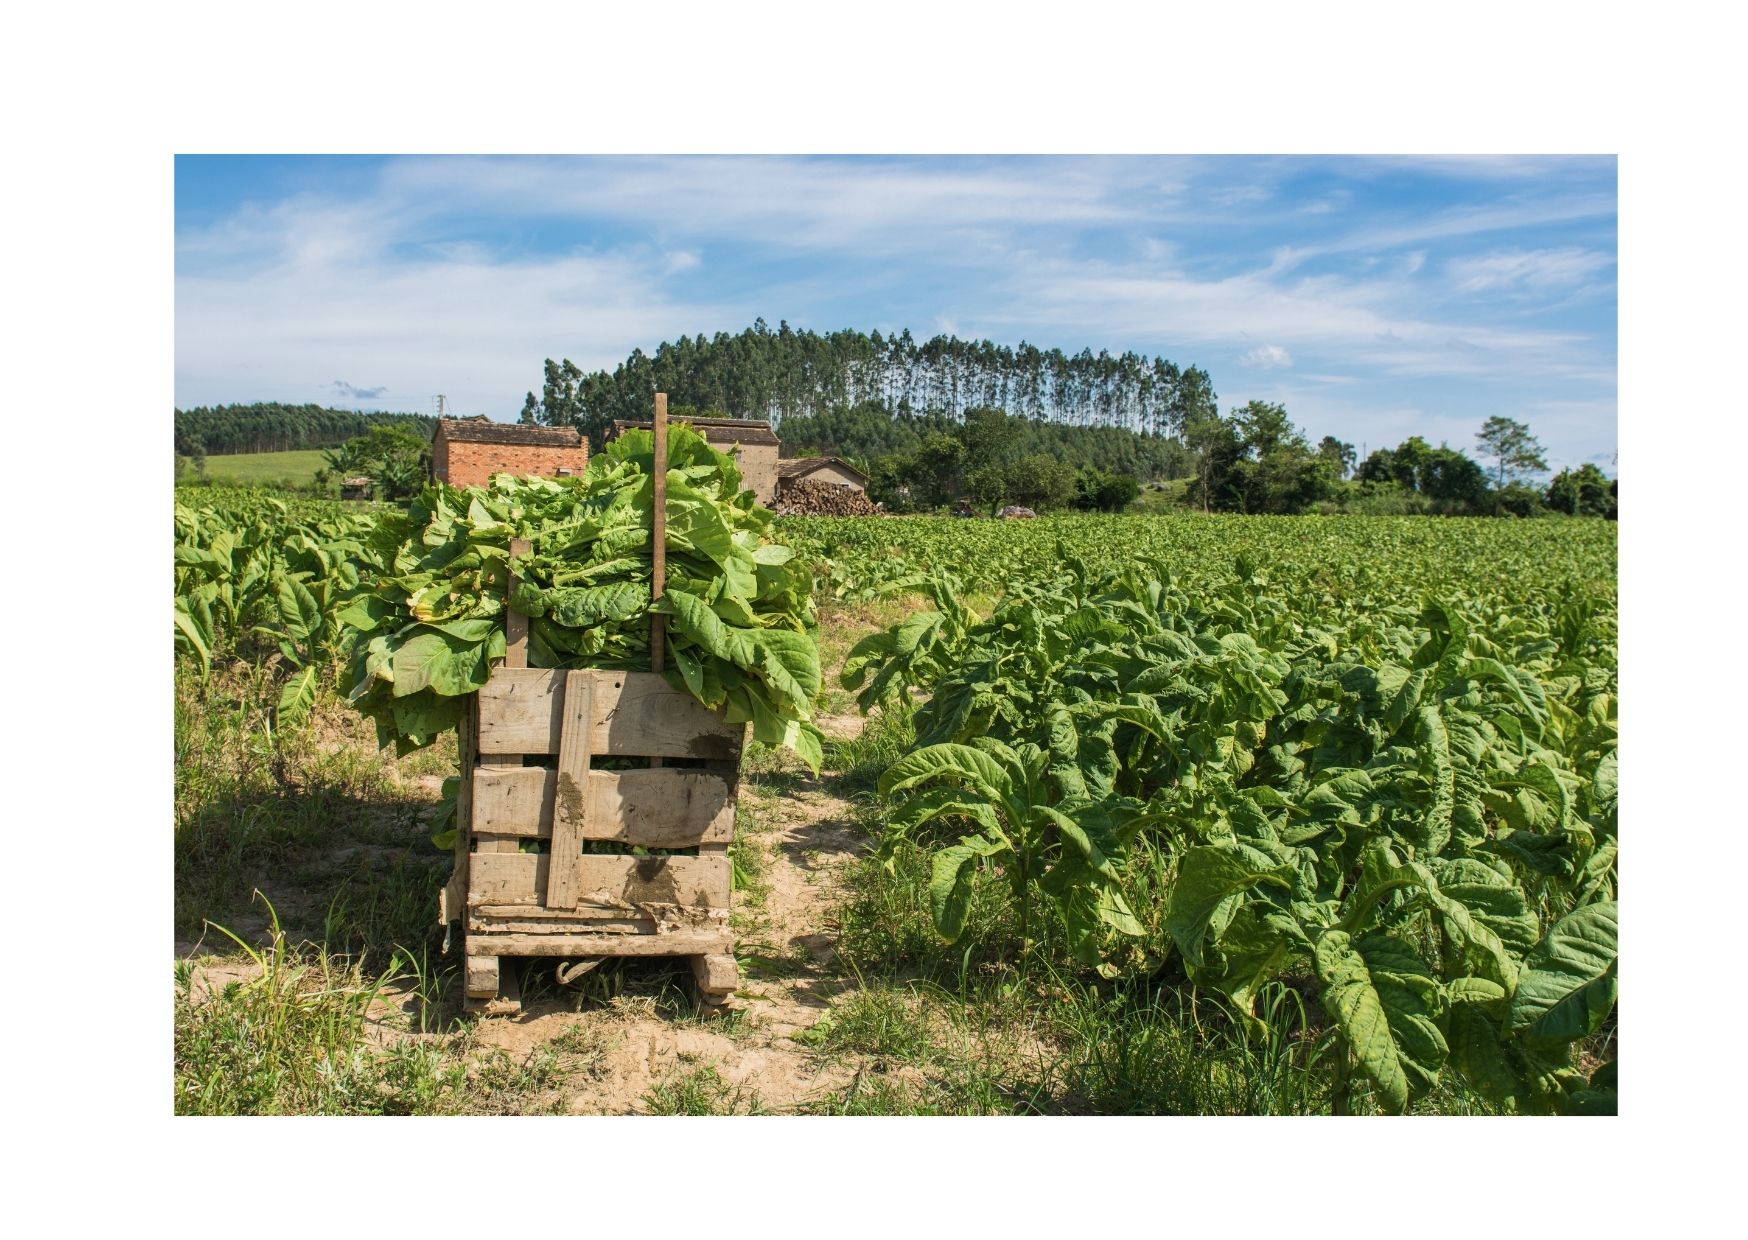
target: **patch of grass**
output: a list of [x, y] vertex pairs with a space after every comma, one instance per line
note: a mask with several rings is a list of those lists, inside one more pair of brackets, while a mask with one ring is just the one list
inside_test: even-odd
[[216, 482], [228, 482], [243, 485], [271, 486], [276, 485], [297, 488], [308, 488], [314, 485], [316, 471], [326, 467], [323, 451], [319, 449], [224, 455], [208, 455], [203, 476]]
[[841, 930], [836, 951], [851, 969], [868, 978], [914, 978], [938, 984], [955, 993], [975, 988], [979, 979], [1003, 972], [1019, 947], [1006, 887], [996, 875], [980, 874], [973, 879], [971, 905], [964, 932], [955, 944], [944, 944], [935, 929], [929, 896], [930, 864], [928, 852], [904, 843], [894, 853], [890, 869], [875, 856], [861, 857], [844, 868], [844, 899], [835, 913]]
[[[452, 862], [441, 855], [367, 854], [346, 857], [343, 877], [328, 906], [324, 921], [323, 941], [329, 950], [377, 958], [396, 948], [433, 947], [441, 932], [435, 923], [439, 890], [447, 880]], [[333, 870], [332, 863], [321, 867], [324, 874]]]
[[868, 635], [892, 627], [928, 605], [920, 596], [910, 595], [849, 605], [822, 593], [815, 596], [819, 607], [818, 643], [823, 674], [821, 688], [813, 702], [816, 714], [839, 715], [854, 713], [857, 708], [855, 694], [843, 688], [840, 682], [841, 668], [851, 648]]
[[1258, 998], [1267, 1033], [1251, 1035], [1224, 1004], [1189, 990], [1143, 985], [1111, 988], [1068, 980], [1059, 982], [1064, 998], [1049, 1010], [1050, 1029], [1061, 1048], [1066, 1090], [1078, 1109], [1100, 1114], [1250, 1115], [1315, 1113], [1327, 1109], [1329, 1076], [1317, 1033], [1295, 991], [1273, 983]]
[[834, 773], [834, 790], [846, 795], [873, 793], [882, 774], [915, 745], [915, 730], [912, 712], [900, 707], [876, 709], [868, 715], [859, 734], [846, 740], [827, 740], [824, 747], [824, 766]]
[[927, 1014], [918, 994], [893, 988], [881, 987], [851, 991], [815, 1024], [796, 1038], [824, 1053], [859, 1053], [883, 1060], [916, 1061], [928, 1058], [932, 1050]]
[[[408, 788], [411, 763], [455, 763], [453, 739], [402, 763], [377, 750], [365, 724], [325, 685], [307, 722], [294, 729], [276, 729], [269, 706], [278, 693], [270, 667], [222, 662], [205, 683], [186, 665], [178, 668], [175, 684], [175, 828], [174, 832], [175, 922], [178, 933], [197, 934], [205, 920], [253, 925], [248, 893], [255, 887], [271, 890], [289, 926], [311, 938], [346, 931], [346, 947], [416, 946], [429, 936], [435, 899], [417, 916], [413, 905], [436, 886], [448, 863], [430, 844], [427, 823], [435, 807], [438, 791]], [[393, 853], [386, 859], [371, 854], [371, 847]]]
[[653, 1115], [752, 1115], [767, 1114], [756, 1092], [745, 1091], [724, 1081], [713, 1065], [703, 1065], [673, 1073], [647, 1091], [641, 1101], [645, 1113]]
[[394, 1114], [423, 1110], [461, 1083], [460, 1069], [432, 1047], [410, 1042], [385, 1048], [371, 1036], [371, 1012], [393, 975], [367, 976], [357, 963], [343, 962], [325, 952], [292, 949], [270, 908], [271, 942], [260, 951], [239, 943], [258, 972], [250, 980], [229, 982], [216, 996], [196, 992], [193, 969], [183, 962], [177, 970], [174, 1010], [174, 1103], [177, 1114]]
[[490, 1053], [472, 1064], [467, 1074], [465, 1089], [441, 1099], [438, 1108], [442, 1113], [476, 1115], [529, 1115], [562, 1113], [564, 1100], [558, 1091], [565, 1078], [564, 1055], [552, 1043], [533, 1049], [520, 1063], [501, 1049], [494, 1048]]
[[678, 1023], [698, 1016], [699, 1010], [690, 965], [684, 957], [609, 957], [565, 987], [558, 986], [555, 965], [531, 964], [524, 973], [523, 992], [525, 1003], [551, 998], [567, 999], [574, 1010], [582, 1011], [594, 1008], [644, 1008], [645, 1014]]
[[744, 795], [735, 804], [735, 832], [728, 849], [731, 866], [731, 886], [735, 898], [731, 903], [741, 909], [758, 909], [764, 906], [771, 887], [766, 878], [769, 862], [761, 831], [755, 827], [751, 799]]

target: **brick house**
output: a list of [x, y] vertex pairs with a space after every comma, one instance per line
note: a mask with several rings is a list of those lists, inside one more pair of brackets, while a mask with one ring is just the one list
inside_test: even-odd
[[[735, 456], [745, 487], [753, 491], [758, 502], [769, 507], [777, 496], [780, 442], [767, 421], [742, 419], [694, 417], [673, 417], [671, 423], [684, 422], [700, 433], [713, 448]], [[614, 439], [627, 428], [651, 429], [651, 421], [615, 420], [611, 435]]]
[[793, 483], [806, 479], [814, 482], [846, 487], [860, 493], [865, 493], [868, 478], [863, 472], [835, 455], [781, 460], [777, 467], [779, 496]]
[[432, 449], [432, 476], [457, 487], [484, 484], [494, 473], [507, 472], [520, 476], [581, 476], [587, 469], [588, 445], [574, 428], [498, 423], [482, 416], [440, 419], [434, 433]]

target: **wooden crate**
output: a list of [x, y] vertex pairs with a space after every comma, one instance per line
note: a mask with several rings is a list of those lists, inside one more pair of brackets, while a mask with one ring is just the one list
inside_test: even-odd
[[[527, 618], [513, 611], [506, 617], [507, 655], [471, 702], [461, 724], [461, 783], [454, 873], [441, 898], [440, 921], [463, 925], [468, 1008], [510, 1012], [520, 1007], [505, 957], [544, 957], [584, 963], [614, 956], [688, 956], [705, 1002], [725, 1003], [738, 981], [729, 923], [732, 841], [744, 724], [733, 725], [663, 679], [664, 633], [659, 615], [651, 624], [652, 671], [552, 670], [527, 668]], [[653, 593], [660, 596], [665, 578], [665, 471], [657, 468]], [[665, 396], [657, 394], [656, 458], [665, 463]], [[626, 855], [633, 848], [685, 851], [689, 854]], [[511, 555], [525, 554], [529, 544], [515, 539]]]
[[[655, 673], [505, 668], [495, 669], [462, 723], [463, 771], [455, 874], [444, 894], [441, 918], [464, 922], [468, 999], [484, 1005], [500, 999], [501, 957], [553, 957], [575, 960], [624, 955], [689, 956], [706, 1000], [725, 1001], [737, 980], [728, 920], [735, 803], [745, 725], [731, 725]], [[597, 769], [599, 759], [654, 760], [630, 769]], [[629, 847], [685, 851], [696, 855], [623, 855]]]

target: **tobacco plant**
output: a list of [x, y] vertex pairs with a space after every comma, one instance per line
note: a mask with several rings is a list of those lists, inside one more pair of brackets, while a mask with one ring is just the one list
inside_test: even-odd
[[[936, 927], [949, 939], [959, 933], [967, 874], [984, 865], [1004, 875], [1024, 927], [1040, 905], [1061, 917], [1075, 958], [1111, 974], [1145, 924], [1163, 922], [1167, 939], [1149, 949], [1147, 969], [1179, 968], [1194, 985], [1223, 994], [1250, 1020], [1259, 988], [1296, 974], [1313, 977], [1341, 1067], [1335, 1105], [1344, 1109], [1362, 1082], [1385, 1109], [1404, 1110], [1449, 1072], [1498, 1106], [1521, 1111], [1606, 1109], [1610, 1086], [1578, 1076], [1570, 1047], [1610, 1020], [1615, 992], [1616, 781], [1613, 648], [1594, 594], [1568, 585], [1549, 607], [1450, 597], [1331, 616], [1285, 595], [1248, 555], [1218, 587], [1186, 590], [1162, 560], [1096, 573], [1062, 547], [1055, 581], [1021, 583], [985, 619], [954, 635], [957, 664], [918, 656], [894, 633], [862, 643], [863, 660], [845, 680], [871, 678], [887, 702], [926, 692], [915, 714], [918, 747], [881, 781], [893, 807], [887, 838], [934, 845]], [[1136, 915], [1126, 862], [1139, 835], [1176, 865], [1165, 916]]]

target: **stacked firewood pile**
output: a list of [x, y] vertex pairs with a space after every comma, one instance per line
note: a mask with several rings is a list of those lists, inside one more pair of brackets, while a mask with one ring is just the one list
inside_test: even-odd
[[852, 487], [808, 479], [800, 479], [785, 484], [772, 509], [777, 515], [864, 516], [879, 515], [881, 510], [860, 491]]

